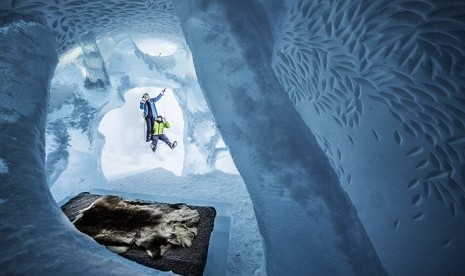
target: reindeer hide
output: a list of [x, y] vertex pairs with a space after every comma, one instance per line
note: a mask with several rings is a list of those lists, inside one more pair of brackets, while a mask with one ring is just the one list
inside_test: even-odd
[[122, 253], [135, 246], [144, 248], [151, 257], [155, 258], [163, 255], [167, 249], [174, 245], [186, 247], [191, 245], [193, 239], [197, 234], [197, 227], [199, 220], [199, 213], [183, 204], [162, 204], [123, 200], [122, 198], [115, 196], [103, 196], [95, 201], [87, 208], [81, 211], [73, 222], [76, 227], [82, 232], [92, 237], [99, 243], [105, 245], [109, 249], [118, 253]]

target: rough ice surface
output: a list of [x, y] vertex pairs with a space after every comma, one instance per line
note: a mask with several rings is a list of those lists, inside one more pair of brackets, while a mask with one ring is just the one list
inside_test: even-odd
[[[59, 53], [74, 49], [90, 29], [98, 39], [133, 32], [169, 40], [191, 53], [199, 86], [190, 92], [179, 87], [180, 81], [163, 74], [173, 68], [172, 59], [146, 59], [140, 63], [185, 95], [203, 93], [207, 103], [192, 103], [192, 97], [178, 98], [183, 110], [208, 107], [212, 114], [201, 118], [201, 122], [217, 125], [250, 194], [264, 246], [265, 265], [262, 272], [271, 275], [443, 275], [463, 275], [465, 248], [465, 67], [465, 6], [462, 1], [405, 0], [345, 1], [300, 0], [282, 1], [118, 1], [10, 1], [0, 2], [1, 69], [0, 104], [1, 140], [0, 157], [8, 166], [8, 172], [1, 174], [0, 231], [3, 237], [1, 266], [9, 271], [34, 272], [34, 259], [23, 252], [33, 242], [39, 249], [58, 234], [72, 245], [53, 252], [34, 252], [37, 261], [43, 258], [63, 259], [77, 248], [85, 248], [65, 266], [51, 265], [40, 268], [68, 274], [90, 270], [97, 274], [110, 267], [115, 274], [139, 269], [98, 249], [77, 233], [63, 220], [48, 191], [45, 175], [61, 185], [52, 186], [61, 196], [87, 188], [105, 180], [99, 162], [104, 140], [98, 136], [97, 124], [106, 112], [121, 105], [124, 92], [134, 84], [151, 83], [152, 76], [123, 76], [110, 78], [118, 96], [81, 94], [68, 87], [59, 93], [51, 91], [50, 104], [70, 115], [61, 119], [48, 115], [47, 142], [52, 147], [47, 156], [47, 172], [44, 165], [45, 108], [49, 81], [56, 57], [52, 49], [57, 48]], [[196, 159], [189, 159], [189, 174], [202, 173], [213, 167], [202, 157], [202, 167], [195, 167]], [[199, 157], [215, 153], [214, 143], [200, 139], [207, 147], [192, 147]], [[76, 188], [72, 164], [77, 164], [84, 183]], [[185, 116], [186, 125], [199, 123], [193, 117]], [[21, 198], [35, 209], [21, 212], [26, 205], [16, 198]], [[66, 70], [83, 70], [81, 66], [60, 68]], [[13, 242], [21, 247], [15, 251], [8, 246]], [[184, 136], [184, 143], [198, 135]], [[241, 271], [233, 270], [231, 275], [241, 275]], [[68, 148], [81, 148], [77, 154]], [[214, 141], [216, 128], [209, 135]], [[120, 68], [124, 69], [124, 60], [119, 61]], [[38, 37], [32, 29], [45, 35]], [[116, 101], [105, 105], [110, 98]]]
[[0, 173], [8, 173], [8, 167], [4, 160], [2, 159], [0, 159]]
[[96, 41], [94, 36], [89, 35], [84, 38], [86, 39], [81, 39], [80, 43], [83, 54], [83, 60], [86, 71], [85, 88], [106, 88], [110, 83], [109, 77], [106, 68], [105, 62]]
[[[102, 90], [87, 89], [82, 80], [86, 75], [82, 51], [73, 49], [61, 57], [52, 81], [47, 130], [47, 174], [54, 197], [58, 199], [64, 197], [70, 192], [84, 191], [96, 183], [104, 181], [103, 177], [111, 178], [155, 168], [162, 167], [179, 175], [186, 175], [211, 172], [216, 169], [235, 173], [233, 169], [224, 170], [231, 166], [219, 166], [214, 162], [220, 158], [224, 162], [230, 158], [225, 147], [214, 147], [221, 139], [197, 82], [189, 53], [179, 50], [169, 56], [155, 57], [149, 56], [140, 51], [128, 36], [119, 35], [110, 43], [108, 38], [99, 40], [98, 47], [102, 48], [102, 40], [106, 44], [116, 44], [111, 49], [112, 54], [106, 59], [108, 74], [111, 78], [111, 86]], [[148, 144], [141, 140], [145, 123], [142, 118], [139, 103], [142, 94], [148, 92], [153, 98], [161, 91], [162, 87], [168, 87], [164, 97], [157, 104], [158, 112], [167, 118], [172, 126], [167, 132], [168, 138], [181, 142], [174, 153], [162, 145], [155, 161], [151, 151], [147, 151]], [[151, 71], [156, 66], [163, 67], [166, 72]], [[72, 178], [79, 174], [79, 184], [75, 185]], [[183, 135], [186, 130], [189, 134]]]

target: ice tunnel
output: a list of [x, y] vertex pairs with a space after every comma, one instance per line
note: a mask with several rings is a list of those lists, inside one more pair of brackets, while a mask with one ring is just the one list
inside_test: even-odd
[[126, 1], [113, 0], [97, 1], [75, 0], [57, 1], [8, 0], [0, 2], [0, 196], [1, 272], [7, 274], [45, 274], [146, 275], [154, 272], [117, 257], [94, 245], [67, 222], [50, 193], [45, 162], [45, 127], [51, 80], [59, 56], [77, 45], [87, 49], [87, 63], [94, 73], [87, 79], [90, 86], [108, 84], [107, 74], [95, 47], [96, 39], [135, 32], [186, 44], [191, 52], [199, 84], [219, 130], [246, 185], [252, 201], [265, 252], [263, 275], [463, 275], [465, 270], [465, 78], [465, 4], [461, 1], [406, 0], [344, 1], [301, 0], [281, 1], [216, 1], [148, 0]]

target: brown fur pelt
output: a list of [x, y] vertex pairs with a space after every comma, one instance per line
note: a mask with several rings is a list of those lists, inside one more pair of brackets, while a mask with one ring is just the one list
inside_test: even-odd
[[186, 247], [191, 246], [193, 238], [197, 235], [197, 227], [200, 217], [198, 212], [189, 208], [183, 204], [162, 204], [123, 200], [120, 196], [103, 196], [95, 201], [87, 208], [82, 210], [73, 222], [77, 229], [86, 234], [92, 237], [99, 243], [105, 245], [109, 249], [118, 253], [122, 253], [133, 247], [139, 247], [144, 248], [149, 255], [154, 258], [164, 255], [167, 249], [174, 245]]

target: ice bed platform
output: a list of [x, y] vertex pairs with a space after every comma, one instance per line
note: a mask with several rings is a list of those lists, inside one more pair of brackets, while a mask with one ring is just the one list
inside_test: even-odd
[[[187, 205], [189, 208], [197, 210], [200, 216], [199, 223], [197, 227], [198, 235], [193, 239], [191, 247], [171, 247], [162, 257], [155, 259], [151, 258], [144, 250], [135, 248], [127, 251], [119, 255], [140, 264], [162, 271], [171, 271], [180, 275], [193, 276], [202, 275], [204, 271], [207, 259], [210, 237], [213, 230], [216, 213], [214, 207], [204, 207]], [[94, 201], [103, 196], [101, 195], [84, 192], [72, 198], [64, 204], [61, 208], [70, 221], [74, 221], [80, 211], [90, 206]]]

